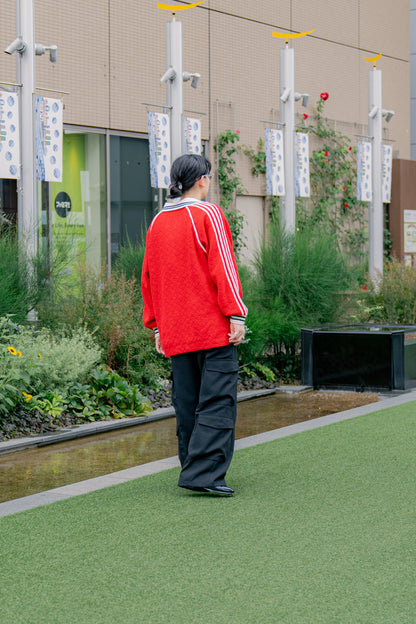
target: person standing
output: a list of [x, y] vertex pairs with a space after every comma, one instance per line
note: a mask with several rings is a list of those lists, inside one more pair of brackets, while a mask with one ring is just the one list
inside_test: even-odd
[[212, 176], [210, 161], [203, 156], [191, 154], [178, 157], [172, 165], [169, 200], [154, 218], [148, 230], [142, 273], [142, 291], [144, 303], [143, 324], [154, 331], [156, 350], [172, 359], [172, 402], [176, 412], [179, 461], [182, 466], [178, 486], [194, 491], [226, 496], [234, 495], [234, 490], [225, 483], [225, 476], [233, 455], [235, 434], [238, 366], [236, 346], [244, 339], [247, 308], [242, 299], [242, 290], [232, 246], [232, 238], [229, 225], [222, 211], [217, 205], [206, 202]]

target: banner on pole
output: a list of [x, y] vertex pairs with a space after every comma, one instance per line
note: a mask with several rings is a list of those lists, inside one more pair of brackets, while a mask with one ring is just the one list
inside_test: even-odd
[[309, 137], [307, 133], [297, 133], [295, 135], [295, 181], [296, 197], [309, 197], [310, 195], [309, 157]]
[[283, 196], [285, 192], [284, 163], [283, 152], [283, 133], [279, 130], [267, 128], [265, 135], [266, 163], [266, 191], [268, 195], [279, 196]]
[[149, 146], [151, 183], [152, 188], [168, 188], [170, 181], [171, 152], [170, 129], [170, 119], [168, 114], [152, 112], [148, 111]]
[[62, 182], [62, 148], [63, 126], [63, 105], [61, 100], [44, 97], [36, 96], [35, 101], [36, 144], [36, 175], [38, 180], [53, 182]]
[[19, 100], [17, 94], [3, 91], [0, 91], [0, 178], [15, 179], [20, 178], [20, 151], [19, 128]]
[[383, 203], [390, 203], [391, 199], [391, 192], [392, 170], [392, 152], [393, 154], [392, 146], [388, 145], [383, 145], [382, 156], [382, 199]]
[[372, 146], [371, 142], [365, 141], [358, 141], [357, 146], [357, 197], [358, 201], [370, 202], [372, 198]]
[[195, 154], [200, 155], [202, 151], [201, 138], [201, 120], [193, 118], [183, 117], [183, 138], [184, 154]]

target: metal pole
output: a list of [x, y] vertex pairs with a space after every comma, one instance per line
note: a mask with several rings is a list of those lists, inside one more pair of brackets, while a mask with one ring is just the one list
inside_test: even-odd
[[182, 40], [182, 23], [176, 21], [173, 15], [173, 21], [166, 23], [166, 41], [167, 63], [167, 69], [172, 67], [177, 75], [171, 80], [167, 80], [167, 104], [170, 108], [171, 146], [171, 156], [172, 162], [183, 153], [182, 140], [183, 93], [183, 63]]
[[18, 55], [18, 82], [22, 84], [20, 100], [20, 111], [21, 119], [20, 128], [21, 150], [21, 170], [20, 191], [18, 195], [18, 217], [19, 239], [26, 249], [29, 259], [35, 257], [37, 252], [39, 216], [37, 206], [34, 145], [34, 136], [33, 105], [35, 89], [35, 70], [34, 13], [33, 0], [16, 0], [16, 20], [20, 31], [16, 34], [21, 37], [26, 45], [24, 52]]
[[375, 115], [369, 118], [369, 136], [373, 138], [372, 145], [372, 189], [373, 191], [372, 200], [369, 205], [369, 271], [370, 277], [374, 284], [377, 284], [383, 273], [383, 245], [384, 221], [382, 197], [382, 72], [374, 67], [369, 72], [369, 111], [377, 109]]
[[288, 94], [284, 101], [280, 99], [280, 119], [283, 124], [284, 146], [285, 188], [285, 195], [282, 202], [281, 220], [283, 227], [294, 232], [296, 219], [295, 200], [295, 139], [294, 135], [295, 129], [294, 96], [295, 92], [294, 83], [294, 49], [287, 47], [280, 50], [280, 98], [287, 92]]

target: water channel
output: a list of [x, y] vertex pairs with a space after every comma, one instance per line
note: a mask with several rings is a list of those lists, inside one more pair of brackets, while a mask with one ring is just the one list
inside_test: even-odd
[[[6, 501], [121, 470], [178, 454], [174, 417], [95, 436], [17, 452], [0, 455], [0, 502]], [[253, 435], [366, 404], [380, 400], [376, 394], [364, 393], [319, 391], [296, 394], [276, 394], [239, 403], [236, 430], [237, 439]]]

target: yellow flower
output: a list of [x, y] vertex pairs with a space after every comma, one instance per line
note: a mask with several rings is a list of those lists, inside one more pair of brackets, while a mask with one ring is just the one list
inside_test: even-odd
[[22, 353], [19, 351], [17, 351], [17, 355], [18, 357], [22, 357]]
[[27, 393], [23, 391], [22, 393], [25, 398], [27, 402], [31, 399], [33, 395]]
[[9, 345], [8, 350], [12, 355], [17, 355], [17, 351], [11, 346], [10, 347]]
[[42, 355], [39, 353], [38, 352], [38, 356], [41, 360], [42, 359]]

